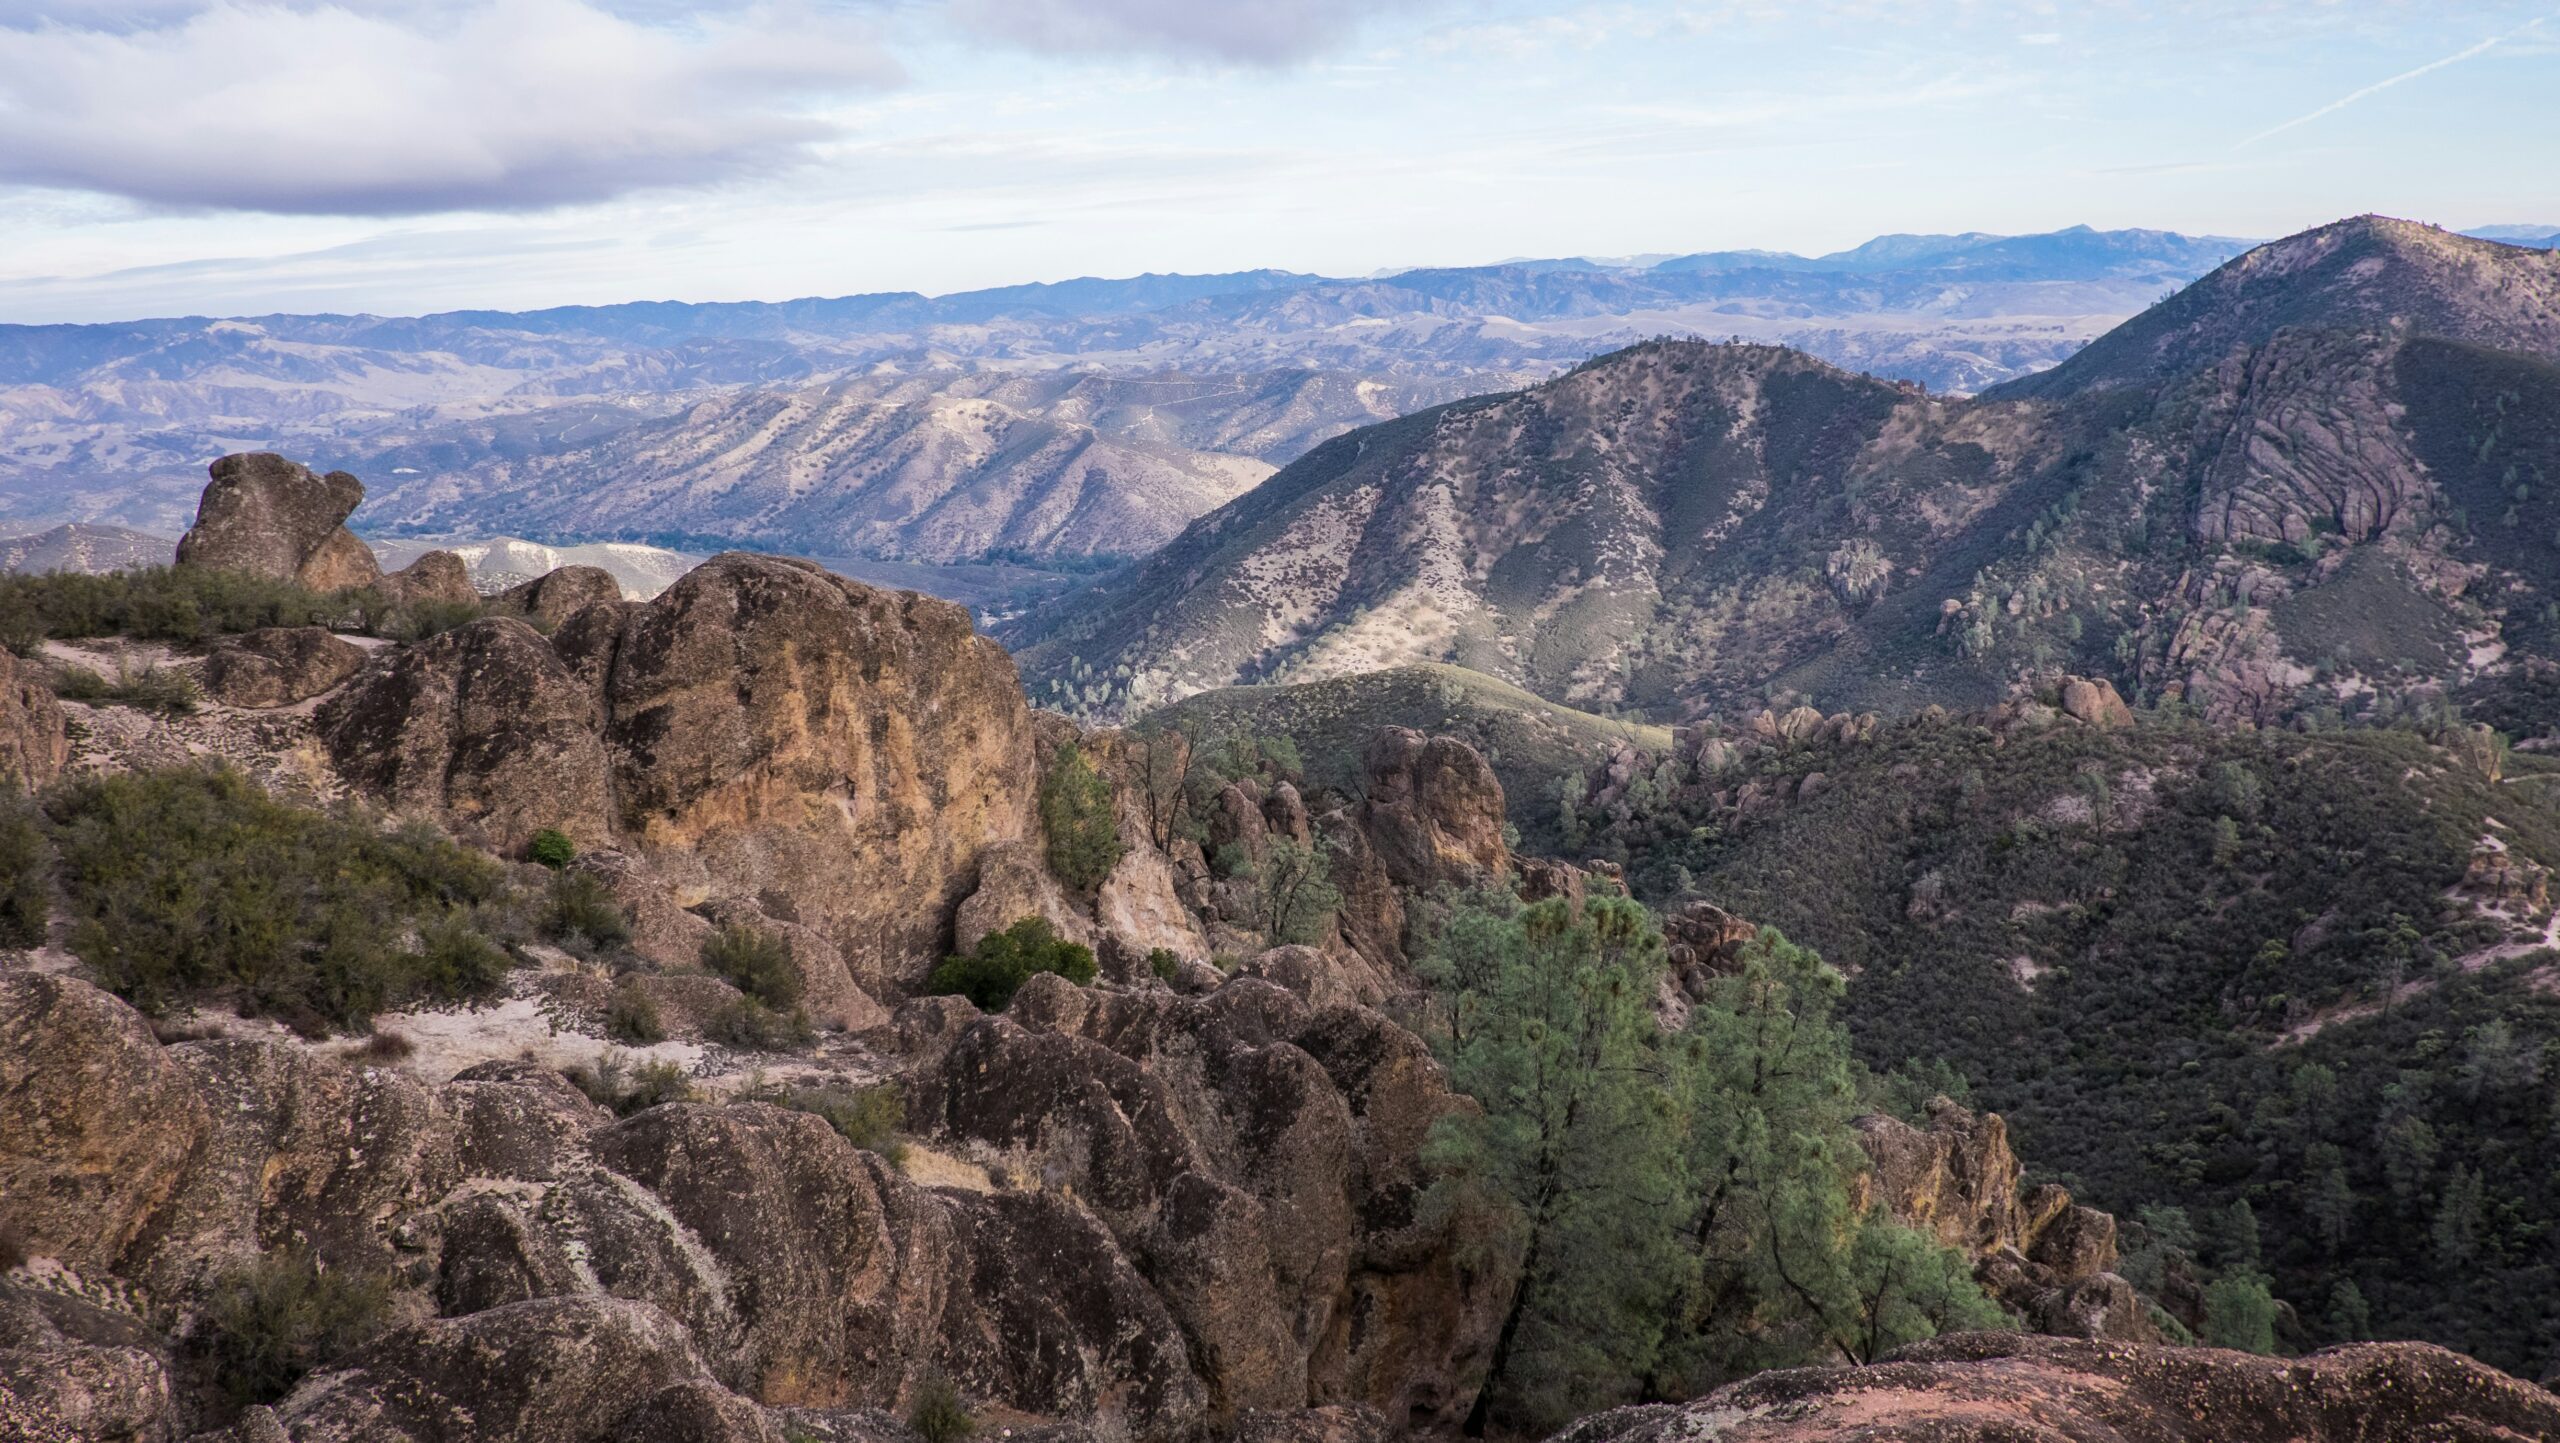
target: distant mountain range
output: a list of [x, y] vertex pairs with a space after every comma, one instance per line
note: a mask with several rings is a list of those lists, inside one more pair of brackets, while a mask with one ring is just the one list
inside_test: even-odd
[[1060, 281], [931, 298], [907, 292], [757, 304], [658, 302], [401, 318], [325, 315], [0, 327], [0, 523], [94, 522], [172, 533], [184, 527], [209, 458], [230, 450], [273, 449], [359, 472], [373, 491], [358, 528], [760, 545], [903, 560], [1137, 554], [1331, 435], [1466, 394], [1522, 386], [1651, 335], [1684, 334], [1783, 342], [1850, 369], [1967, 392], [2054, 364], [2117, 321], [2245, 248], [2239, 240], [2077, 228], [2040, 236], [1890, 236], [1826, 257], [1723, 251], [1621, 266], [1571, 258], [1344, 279], [1272, 271]]
[[2308, 708], [2355, 710], [2464, 687], [2493, 710], [2549, 680], [2560, 637], [2560, 255], [2367, 216], [2256, 248], [2117, 328], [2062, 365], [1963, 401], [1935, 397], [1779, 347], [1659, 341], [1616, 353], [1528, 391], [1465, 401], [1336, 438], [1197, 523], [1145, 563], [1009, 629], [1036, 692], [1077, 710], [1120, 716], [1234, 683], [1309, 681], [1411, 663], [1455, 662], [1572, 706], [1673, 718], [1804, 698], [1827, 710], [1984, 703], [2065, 671], [2111, 676], [2145, 700], [2177, 695], [2214, 714], [2269, 720]]

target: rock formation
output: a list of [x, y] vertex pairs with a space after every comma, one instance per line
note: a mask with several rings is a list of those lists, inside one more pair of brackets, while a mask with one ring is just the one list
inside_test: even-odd
[[383, 576], [378, 587], [397, 603], [407, 605], [428, 604], [467, 607], [479, 605], [480, 598], [472, 583], [469, 565], [456, 553], [438, 550], [426, 552], [402, 570]]
[[1929, 1105], [1930, 1125], [1924, 1130], [1879, 1114], [1858, 1120], [1859, 1140], [1873, 1168], [1862, 1184], [1866, 1200], [1968, 1257], [1985, 1289], [2039, 1332], [2136, 1342], [2156, 1339], [2145, 1307], [2130, 1285], [2111, 1271], [2117, 1259], [2115, 1218], [2105, 1212], [2075, 1204], [2067, 1190], [2049, 1183], [2022, 1189], [2023, 1166], [2008, 1144], [2005, 1121], [1995, 1114], [1974, 1114], [1943, 1097]]
[[494, 606], [521, 614], [546, 627], [556, 627], [590, 605], [622, 601], [622, 589], [611, 573], [595, 566], [567, 565], [502, 591], [493, 600]]
[[213, 699], [228, 705], [252, 708], [272, 708], [293, 705], [330, 691], [362, 669], [368, 657], [365, 650], [322, 627], [265, 628], [220, 640], [207, 654], [202, 672], [204, 689]]
[[307, 468], [271, 452], [226, 455], [213, 463], [194, 524], [179, 542], [176, 557], [178, 564], [241, 571], [301, 585], [325, 593], [371, 586], [382, 578], [372, 552], [343, 525], [364, 498], [363, 483], [345, 471], [316, 475]]
[[68, 758], [68, 739], [61, 705], [34, 665], [0, 648], [0, 786], [20, 790], [38, 789], [55, 780]]
[[1587, 1418], [1555, 1436], [1551, 1443], [1668, 1443], [1709, 1437], [1720, 1443], [1882, 1443], [1889, 1439], [1926, 1439], [1933, 1443], [2072, 1443], [2138, 1439], [2150, 1443], [2218, 1443], [2281, 1439], [2293, 1443], [2376, 1443], [2384, 1439], [2480, 1443], [2560, 1436], [2560, 1398], [2444, 1349], [2413, 1343], [2357, 1344], [2290, 1361], [2212, 1349], [2110, 1344], [2013, 1334], [1972, 1333], [1918, 1343], [1870, 1367], [1802, 1368], [1760, 1374], [1686, 1405], [1623, 1408]]

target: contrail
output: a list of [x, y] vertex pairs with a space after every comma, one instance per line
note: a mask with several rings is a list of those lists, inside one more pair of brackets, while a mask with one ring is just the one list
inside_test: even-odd
[[2480, 55], [2541, 25], [2542, 18], [2538, 17], [2514, 30], [2486, 39], [2458, 52], [2366, 86], [2305, 114], [2276, 125], [2237, 142], [2232, 149], [2241, 149], [2333, 113], [2380, 92], [2443, 68]]

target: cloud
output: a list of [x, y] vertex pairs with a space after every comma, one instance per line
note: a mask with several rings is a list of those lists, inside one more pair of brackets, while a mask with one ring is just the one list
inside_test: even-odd
[[754, 5], [655, 21], [576, 0], [474, 0], [458, 5], [384, 3], [288, 4], [262, 0], [25, 5], [0, 0], [0, 181], [119, 195], [151, 206], [305, 214], [402, 215], [452, 210], [523, 210], [602, 200], [641, 188], [708, 183], [788, 168], [838, 132], [803, 102], [896, 81], [899, 71], [863, 25], [801, 5]]
[[1249, 65], [1279, 65], [1304, 60], [1347, 42], [1362, 22], [1398, 11], [1422, 9], [1431, 0], [952, 0], [952, 14], [965, 28], [982, 37], [1039, 51], [1088, 54], [1138, 52]]

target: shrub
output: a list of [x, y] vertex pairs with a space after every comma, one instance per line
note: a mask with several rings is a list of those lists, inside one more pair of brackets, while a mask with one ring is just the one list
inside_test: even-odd
[[908, 1424], [924, 1443], [959, 1443], [973, 1434], [976, 1424], [949, 1378], [936, 1373], [920, 1381], [908, 1414]]
[[51, 902], [52, 847], [42, 827], [40, 815], [30, 804], [14, 798], [0, 803], [0, 948], [31, 948], [43, 945], [47, 936]]
[[704, 1021], [703, 1032], [711, 1040], [740, 1050], [757, 1051], [784, 1051], [808, 1045], [815, 1035], [804, 1013], [798, 1011], [780, 1012], [752, 996], [743, 995], [723, 1005]]
[[703, 967], [737, 986], [742, 992], [774, 1009], [789, 1009], [800, 1001], [802, 980], [786, 941], [771, 933], [745, 925], [722, 926], [705, 944], [701, 958]]
[[1051, 872], [1070, 886], [1089, 893], [1099, 887], [1126, 851], [1119, 839], [1111, 784], [1090, 765], [1079, 747], [1072, 743], [1062, 747], [1040, 785], [1039, 804]]
[[358, 1051], [367, 1060], [386, 1063], [399, 1061], [415, 1054], [417, 1044], [405, 1035], [398, 1032], [375, 1028]]
[[573, 841], [561, 830], [546, 828], [535, 833], [528, 847], [529, 860], [555, 870], [564, 868], [576, 857], [576, 849]]
[[690, 1078], [681, 1067], [665, 1062], [649, 1062], [633, 1070], [624, 1055], [608, 1049], [591, 1065], [565, 1068], [563, 1074], [591, 1100], [625, 1117], [658, 1105], [689, 1100], [694, 1096]]
[[756, 1094], [757, 1099], [820, 1117], [853, 1146], [883, 1155], [894, 1163], [902, 1161], [905, 1149], [895, 1138], [905, 1121], [903, 1094], [895, 1083], [883, 1083], [863, 1088], [826, 1087], [789, 1089]]
[[610, 950], [629, 941], [628, 920], [604, 883], [590, 872], [562, 870], [553, 877], [542, 921], [543, 933], [571, 951]]
[[1039, 972], [1053, 972], [1081, 985], [1091, 983], [1098, 971], [1091, 948], [1060, 939], [1046, 918], [1025, 917], [1002, 932], [987, 934], [969, 956], [949, 956], [929, 974], [925, 991], [935, 995], [963, 995], [987, 1012], [1002, 1011], [1023, 983]]
[[375, 1012], [419, 999], [442, 1000], [475, 995], [490, 982], [490, 952], [456, 937], [465, 908], [494, 898], [505, 882], [499, 865], [422, 830], [386, 835], [361, 820], [285, 806], [229, 770], [185, 770], [81, 779], [56, 790], [47, 803], [55, 824], [62, 884], [74, 917], [69, 945], [112, 991], [150, 1012], [213, 991], [310, 1032], [363, 1028]]
[[2278, 1307], [2264, 1279], [2244, 1271], [2228, 1273], [2209, 1284], [2205, 1292], [2205, 1315], [2201, 1331], [2202, 1341], [2211, 1346], [2234, 1349], [2264, 1355], [2274, 1353]]
[[0, 1223], [0, 1274], [5, 1274], [24, 1265], [29, 1257], [29, 1249], [22, 1236], [13, 1225]]
[[1179, 978], [1181, 957], [1170, 949], [1159, 947], [1151, 950], [1146, 958], [1149, 969], [1159, 980], [1172, 984]]
[[57, 669], [52, 678], [52, 690], [63, 699], [94, 705], [119, 705], [170, 715], [190, 715], [200, 709], [200, 697], [193, 679], [184, 672], [150, 663], [138, 669], [121, 667], [113, 681], [90, 669], [70, 664]]
[[348, 1269], [325, 1269], [306, 1253], [295, 1251], [270, 1255], [225, 1274], [214, 1283], [204, 1309], [197, 1343], [216, 1389], [235, 1407], [272, 1402], [284, 1396], [300, 1378], [349, 1351], [378, 1332], [387, 1322], [391, 1291], [384, 1279]]
[[665, 1038], [664, 1028], [657, 1006], [649, 994], [632, 979], [626, 977], [616, 987], [608, 1000], [604, 1020], [605, 1032], [614, 1040], [633, 1045], [653, 1044]]
[[456, 910], [424, 927], [420, 933], [419, 980], [427, 992], [438, 997], [454, 999], [482, 998], [498, 990], [513, 963], [507, 951], [473, 928], [466, 915]]
[[42, 637], [69, 639], [115, 635], [191, 644], [210, 636], [276, 626], [335, 625], [347, 619], [352, 609], [342, 600], [321, 595], [294, 584], [245, 573], [194, 567], [158, 566], [102, 575], [61, 573], [0, 578], [0, 634], [12, 648], [28, 654]]

